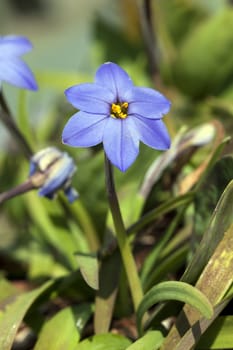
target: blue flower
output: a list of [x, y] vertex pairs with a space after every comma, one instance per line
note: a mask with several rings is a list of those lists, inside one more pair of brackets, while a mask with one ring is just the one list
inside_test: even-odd
[[37, 84], [33, 75], [33, 74], [29, 68], [22, 60], [20, 56], [26, 53], [32, 49], [32, 46], [30, 42], [27, 38], [19, 36], [7, 36], [1, 37], [0, 35], [0, 89], [2, 81], [4, 81], [21, 88], [32, 90], [37, 90]]
[[110, 62], [102, 65], [97, 70], [94, 83], [87, 83], [74, 86], [64, 91], [69, 102], [80, 111], [72, 116], [65, 126], [62, 137], [65, 144], [76, 147], [89, 147], [102, 143], [106, 154], [109, 160], [122, 171], [126, 171], [129, 166], [134, 162], [139, 152], [139, 145], [140, 141], [152, 148], [160, 150], [167, 150], [170, 146], [170, 138], [161, 117], [170, 110], [170, 102], [160, 93], [150, 88], [140, 87], [135, 87], [132, 81], [126, 72], [116, 64]]
[[66, 153], [61, 151], [54, 147], [49, 147], [38, 152], [31, 158], [29, 175], [34, 186], [40, 188], [39, 193], [40, 196], [44, 196], [52, 200], [58, 190], [63, 189], [63, 190], [69, 201], [71, 203], [78, 197], [78, 193], [71, 185], [71, 180], [77, 167], [74, 163], [73, 159]]

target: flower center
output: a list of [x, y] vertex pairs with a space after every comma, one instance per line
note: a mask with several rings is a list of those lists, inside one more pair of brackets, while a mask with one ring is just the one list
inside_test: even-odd
[[121, 103], [112, 103], [111, 108], [111, 117], [116, 118], [124, 119], [128, 116], [127, 111], [128, 113], [128, 102], [125, 102]]

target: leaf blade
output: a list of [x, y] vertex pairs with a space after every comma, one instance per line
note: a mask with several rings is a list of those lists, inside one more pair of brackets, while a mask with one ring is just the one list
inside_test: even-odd
[[10, 350], [12, 346], [17, 330], [25, 315], [27, 311], [36, 299], [54, 283], [50, 281], [32, 291], [22, 294], [13, 296], [8, 303], [3, 301], [0, 305], [0, 350]]
[[143, 316], [147, 310], [155, 304], [161, 301], [171, 300], [175, 300], [183, 302], [188, 304], [192, 306], [198, 310], [202, 314], [207, 318], [210, 318], [213, 314], [213, 310], [212, 306], [206, 296], [196, 288], [186, 283], [182, 282], [172, 281], [162, 282], [150, 289], [148, 293], [146, 293], [137, 311], [137, 324], [140, 334], [142, 331], [142, 322]]

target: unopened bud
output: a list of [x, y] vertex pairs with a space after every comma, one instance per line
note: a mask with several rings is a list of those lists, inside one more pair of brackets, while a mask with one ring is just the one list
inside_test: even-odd
[[71, 203], [78, 197], [78, 193], [71, 185], [71, 180], [77, 168], [72, 158], [65, 152], [63, 152], [54, 147], [49, 147], [36, 153], [31, 159], [30, 166], [30, 170], [29, 174], [31, 181], [36, 188], [39, 188], [39, 195], [44, 196], [48, 198], [53, 199], [56, 194], [58, 190], [63, 189], [63, 190], [69, 201]]

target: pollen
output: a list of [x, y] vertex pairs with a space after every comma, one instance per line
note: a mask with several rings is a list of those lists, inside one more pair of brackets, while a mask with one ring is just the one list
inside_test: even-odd
[[125, 102], [121, 103], [113, 103], [111, 106], [111, 117], [115, 118], [124, 119], [128, 116], [128, 102]]

